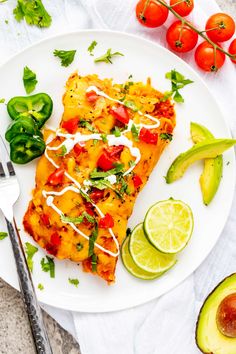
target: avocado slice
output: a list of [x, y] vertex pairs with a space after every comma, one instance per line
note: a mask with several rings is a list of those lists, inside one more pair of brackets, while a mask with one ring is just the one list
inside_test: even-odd
[[[223, 169], [223, 157], [224, 156], [220, 155], [215, 158], [211, 159], [205, 159], [203, 172], [200, 177], [200, 185], [202, 193], [203, 201], [205, 205], [209, 205], [218, 190], [222, 175]], [[195, 144], [203, 141], [209, 139], [214, 139], [213, 135], [207, 128], [202, 125], [192, 122], [191, 123], [190, 127], [191, 135], [192, 139]]]
[[220, 332], [217, 326], [216, 317], [218, 308], [220, 304], [228, 295], [236, 293], [236, 273], [233, 274], [224, 279], [212, 292], [207, 298], [204, 303], [200, 311], [196, 327], [196, 343], [199, 348], [203, 353], [222, 354], [236, 354], [236, 338], [227, 337]]
[[166, 178], [166, 183], [171, 183], [177, 180], [182, 177], [189, 166], [198, 160], [209, 158], [214, 158], [221, 154], [225, 151], [231, 147], [236, 144], [236, 140], [232, 139], [210, 139], [212, 140], [207, 140], [200, 142], [196, 144], [191, 148], [185, 152], [180, 154], [174, 161], [171, 165], [167, 173]]

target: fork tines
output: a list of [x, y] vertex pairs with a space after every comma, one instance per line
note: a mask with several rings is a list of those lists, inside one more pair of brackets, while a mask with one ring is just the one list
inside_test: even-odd
[[5, 177], [6, 175], [5, 171], [4, 170], [3, 163], [6, 164], [8, 172], [10, 176], [15, 176], [15, 171], [12, 163], [10, 160], [10, 158], [7, 150], [3, 140], [1, 136], [0, 137], [0, 177]]
[[5, 177], [5, 173], [1, 162], [0, 163], [0, 177]]

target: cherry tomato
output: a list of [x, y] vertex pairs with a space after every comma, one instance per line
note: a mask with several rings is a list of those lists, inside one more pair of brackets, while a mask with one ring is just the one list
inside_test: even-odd
[[158, 139], [158, 134], [156, 133], [151, 132], [150, 130], [143, 127], [144, 128], [141, 128], [139, 136], [140, 140], [149, 144], [155, 144], [156, 146]]
[[83, 146], [82, 147], [79, 143], [75, 145], [73, 149], [76, 155], [79, 156], [80, 154], [81, 153], [85, 151], [85, 150]]
[[180, 4], [179, 0], [170, 0], [170, 5], [176, 13], [183, 17], [188, 16], [192, 11], [194, 7], [194, 0], [183, 0]]
[[231, 59], [232, 62], [235, 63], [236, 63], [236, 39], [234, 39], [231, 43], [229, 47], [229, 50], [228, 50], [230, 54], [235, 54], [235, 59]]
[[104, 151], [99, 158], [97, 164], [97, 166], [103, 170], [103, 171], [107, 171], [113, 168], [116, 161], [116, 159], [112, 157], [111, 157]]
[[225, 54], [220, 51], [216, 49], [215, 53], [214, 54], [214, 49], [212, 45], [206, 41], [203, 41], [197, 48], [195, 54], [195, 60], [197, 64], [202, 70], [211, 72], [215, 72], [222, 67], [225, 61]]
[[60, 185], [58, 184], [62, 184], [64, 176], [65, 171], [64, 168], [60, 167], [54, 171], [50, 176], [49, 174], [48, 181], [47, 179], [48, 184], [55, 186]]
[[198, 39], [198, 34], [193, 30], [185, 24], [183, 25], [181, 21], [176, 21], [171, 25], [167, 31], [166, 35], [166, 39], [171, 49], [177, 52], [187, 52], [191, 50], [196, 46]]
[[40, 215], [40, 218], [43, 224], [47, 227], [51, 226], [50, 225], [50, 220], [48, 215], [43, 213], [43, 214]]
[[129, 113], [126, 107], [122, 105], [118, 105], [120, 106], [112, 107], [110, 111], [110, 112], [114, 117], [116, 119], [122, 123], [124, 124], [128, 124], [130, 118], [129, 117]]
[[107, 229], [108, 228], [112, 228], [114, 225], [114, 220], [112, 216], [108, 213], [106, 213], [104, 217], [99, 220], [99, 225], [97, 225], [101, 228]]
[[141, 178], [137, 175], [134, 175], [132, 179], [133, 181], [134, 187], [137, 188], [143, 184], [141, 183], [143, 183]]
[[229, 40], [233, 35], [235, 31], [235, 23], [233, 19], [229, 15], [223, 13], [219, 13], [212, 15], [208, 20], [205, 27], [205, 28], [207, 35], [212, 41], [217, 42], [223, 42]]
[[78, 126], [79, 122], [79, 118], [78, 117], [74, 117], [76, 118], [73, 118], [67, 121], [64, 121], [62, 124], [62, 128], [64, 128], [68, 133], [73, 134], [77, 131]]
[[58, 233], [56, 232], [55, 232], [51, 235], [50, 240], [51, 244], [55, 246], [59, 246], [61, 242], [61, 239]]
[[139, 22], [143, 25], [151, 28], [158, 27], [164, 24], [164, 23], [167, 19], [169, 10], [163, 5], [152, 0], [149, 3], [148, 0], [141, 0], [137, 3], [136, 8], [136, 16]]
[[95, 204], [97, 202], [104, 197], [104, 190], [100, 190], [96, 188], [93, 188], [92, 192], [90, 193], [90, 197]]
[[88, 91], [90, 92], [86, 92], [86, 97], [88, 102], [92, 103], [96, 102], [99, 97], [96, 93], [95, 91]]

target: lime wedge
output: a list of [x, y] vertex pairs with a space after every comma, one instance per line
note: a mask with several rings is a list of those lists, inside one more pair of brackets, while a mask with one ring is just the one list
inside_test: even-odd
[[144, 223], [144, 227], [145, 233], [147, 237], [154, 247], [156, 247], [160, 252], [172, 254], [176, 253], [182, 250], [187, 244], [192, 234], [194, 224], [192, 211], [191, 211], [190, 207], [181, 201], [177, 200], [170, 199], [165, 201], [161, 201], [152, 206], [148, 211], [145, 218]]
[[162, 275], [164, 273], [151, 273], [143, 270], [136, 265], [133, 260], [130, 254], [129, 249], [129, 237], [127, 237], [124, 241], [122, 245], [121, 251], [121, 255], [123, 263], [125, 267], [128, 271], [130, 273], [134, 276], [141, 279], [146, 280], [151, 280], [156, 278]]
[[129, 244], [129, 250], [132, 258], [134, 262], [138, 267], [147, 272], [152, 273], [158, 273], [166, 271], [172, 267], [176, 262], [175, 255], [169, 254], [164, 254], [160, 252], [154, 247], [150, 243], [147, 239], [144, 233], [143, 228], [143, 224], [138, 224], [134, 229], [131, 234]]

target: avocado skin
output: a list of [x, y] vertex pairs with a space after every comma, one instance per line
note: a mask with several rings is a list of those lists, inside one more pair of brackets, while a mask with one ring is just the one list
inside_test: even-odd
[[214, 158], [222, 154], [222, 153], [236, 144], [236, 140], [232, 139], [210, 139], [212, 140], [207, 140], [200, 142], [196, 144], [191, 148], [185, 152], [180, 154], [174, 161], [170, 167], [167, 173], [166, 177], [166, 181], [168, 184], [173, 182], [177, 180], [183, 176], [188, 167], [196, 161], [208, 158]]
[[[204, 311], [206, 306], [208, 306], [211, 301], [212, 298], [217, 291], [221, 288], [223, 293], [223, 291], [228, 288], [227, 287], [231, 289], [232, 287], [232, 291], [227, 294], [228, 295], [234, 293], [235, 293], [236, 285], [236, 273], [232, 273], [232, 274], [224, 278], [212, 291], [207, 297], [203, 303], [203, 304], [199, 312], [198, 318], [196, 324], [195, 334], [195, 338], [196, 344], [200, 351], [205, 354], [221, 354], [220, 352], [214, 352], [215, 348], [206, 348], [202, 342], [202, 338], [200, 338], [201, 334], [200, 331], [200, 327], [203, 316], [205, 316]], [[234, 347], [232, 347], [234, 351], [229, 353], [236, 353], [236, 345], [234, 340], [233, 338], [233, 343], [231, 338], [224, 336], [222, 336], [223, 339], [229, 343], [231, 342], [233, 346]], [[207, 328], [204, 329], [204, 334], [207, 334]], [[217, 303], [218, 307], [223, 299], [220, 299], [219, 303]], [[226, 352], [222, 350], [222, 354], [230, 354]], [[218, 329], [217, 328], [217, 323], [216, 326], [216, 330], [219, 334], [220, 333]], [[224, 343], [222, 343], [222, 349], [224, 350]], [[213, 303], [212, 306], [215, 307], [216, 303]], [[214, 333], [212, 333], [212, 337], [214, 337]], [[216, 324], [216, 319], [215, 322]]]
[[[222, 175], [223, 171], [223, 156], [221, 155], [213, 159], [205, 159], [204, 164], [204, 168], [199, 180], [203, 199], [204, 205], [209, 205], [218, 190]], [[191, 123], [190, 127], [191, 135], [192, 139], [195, 144], [202, 141], [209, 139], [214, 139], [213, 135], [207, 128], [202, 125], [192, 122]]]

